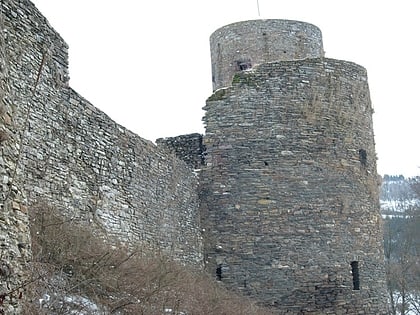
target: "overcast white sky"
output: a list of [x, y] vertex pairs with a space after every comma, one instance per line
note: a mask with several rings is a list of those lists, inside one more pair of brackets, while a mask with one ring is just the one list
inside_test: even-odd
[[209, 35], [223, 25], [243, 20], [262, 18], [275, 18], [305, 21], [316, 25], [322, 30], [326, 57], [356, 62], [367, 68], [372, 102], [375, 109], [374, 122], [379, 174], [402, 174], [406, 176], [420, 175], [420, 154], [419, 141], [420, 131], [419, 104], [420, 76], [418, 34], [420, 27], [416, 0], [383, 1], [355, 0], [350, 1], [324, 0], [259, 0], [260, 17], [258, 13], [257, 0], [117, 0], [32, 0], [39, 9], [70, 46], [69, 51], [71, 86], [94, 105], [102, 110], [119, 123], [142, 137], [153, 141], [157, 138], [204, 131], [201, 119], [205, 113], [201, 109], [212, 92]]

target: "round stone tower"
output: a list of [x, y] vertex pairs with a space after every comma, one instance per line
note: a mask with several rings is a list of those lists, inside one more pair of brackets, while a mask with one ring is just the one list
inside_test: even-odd
[[202, 171], [202, 215], [207, 269], [228, 286], [279, 310], [279, 314], [386, 314], [385, 277], [383, 265], [382, 236], [371, 105], [365, 68], [350, 62], [323, 58], [321, 33], [315, 26], [301, 22], [277, 20], [261, 20], [236, 23], [217, 30], [211, 37], [214, 94], [207, 100], [205, 118], [206, 132], [204, 140], [207, 149], [206, 164]]
[[320, 30], [314, 25], [297, 21], [283, 20], [274, 20], [254, 20], [235, 23], [222, 27], [213, 33], [210, 38], [213, 90], [230, 85], [233, 76], [236, 72], [249, 69], [258, 64], [273, 61], [299, 59], [322, 57], [324, 53], [322, 45], [322, 35]]

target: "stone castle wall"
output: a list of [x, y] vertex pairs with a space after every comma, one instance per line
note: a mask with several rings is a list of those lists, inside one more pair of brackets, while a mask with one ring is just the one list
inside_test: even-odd
[[64, 210], [68, 214], [106, 230], [110, 234], [129, 244], [140, 244], [144, 242], [152, 247], [161, 248], [183, 262], [201, 264], [201, 251], [198, 215], [197, 175], [183, 162], [174, 155], [158, 148], [152, 143], [141, 138], [115, 123], [102, 112], [95, 108], [71, 89], [64, 89], [56, 103], [50, 101], [43, 109], [32, 112], [30, 117], [31, 129], [27, 134], [24, 153], [25, 190], [30, 204], [37, 202], [45, 202]]
[[0, 4], [0, 128], [1, 167], [0, 298], [5, 297], [0, 309], [8, 314], [19, 314], [19, 300], [24, 297], [27, 264], [30, 259], [30, 245], [28, 213], [34, 204], [54, 206], [68, 216], [85, 222], [131, 245], [143, 244], [163, 250], [182, 262], [200, 266], [204, 255], [207, 269], [228, 286], [252, 296], [284, 313], [383, 313], [385, 304], [378, 194], [370, 101], [365, 69], [352, 63], [323, 58], [321, 33], [315, 26], [301, 22], [276, 20], [243, 22], [217, 30], [211, 37], [213, 73], [215, 92], [208, 100], [206, 107], [204, 145], [199, 134], [160, 139], [157, 146], [117, 124], [69, 87], [67, 45], [29, 0], [2, 0]]
[[22, 167], [24, 159], [24, 149], [23, 145], [29, 123], [29, 109], [32, 109], [32, 100], [39, 96], [40, 78], [38, 74], [42, 63], [44, 71], [49, 71], [49, 80], [44, 82], [46, 86], [50, 84], [55, 87], [58, 81], [65, 85], [68, 79], [67, 70], [67, 47], [53, 30], [48, 25], [45, 19], [34, 8], [28, 1], [0, 1], [0, 72], [1, 84], [0, 88], [1, 126], [2, 140], [0, 144], [1, 152], [0, 164], [2, 183], [1, 197], [0, 224], [1, 259], [2, 271], [0, 277], [0, 294], [2, 302], [0, 306], [0, 312], [7, 314], [20, 314], [20, 298], [25, 298], [24, 285], [27, 280], [28, 263], [30, 258], [30, 244], [28, 210], [28, 204], [23, 185], [25, 174]]
[[196, 170], [201, 169], [204, 164], [205, 152], [205, 148], [203, 144], [203, 135], [196, 133], [195, 134], [181, 135], [182, 136], [164, 138], [160, 138], [156, 140], [156, 144], [160, 147], [164, 148], [169, 151], [174, 153], [178, 158], [184, 161], [191, 167]]
[[207, 269], [231, 288], [242, 292], [278, 309], [283, 314], [386, 314], [385, 278], [383, 263], [381, 220], [379, 210], [376, 159], [372, 123], [372, 111], [365, 69], [353, 63], [323, 58], [307, 59], [270, 62], [236, 73], [229, 85], [216, 91], [207, 101], [205, 119], [206, 166], [202, 170], [202, 217], [205, 222], [205, 257]]
[[[35, 204], [44, 204], [54, 206], [68, 216], [79, 219], [131, 245], [142, 244], [162, 249], [184, 263], [201, 265], [201, 236], [199, 230], [197, 176], [189, 166], [172, 154], [143, 139], [116, 123], [69, 87], [67, 46], [30, 1], [2, 0], [0, 4], [0, 105], [1, 165], [2, 197], [0, 219], [1, 226], [0, 237], [1, 254], [0, 295], [7, 295], [2, 307], [9, 315], [19, 311], [16, 301], [20, 297], [18, 287], [25, 282], [25, 265], [30, 257], [30, 246], [27, 211]], [[9, 301], [10, 291], [14, 292], [13, 301]]]

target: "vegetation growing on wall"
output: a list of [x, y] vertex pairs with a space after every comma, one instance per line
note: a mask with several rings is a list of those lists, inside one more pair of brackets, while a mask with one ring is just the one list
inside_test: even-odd
[[76, 312], [80, 314], [231, 314], [271, 314], [269, 310], [260, 308], [245, 298], [236, 296], [223, 288], [213, 280], [198, 271], [191, 271], [175, 263], [169, 258], [159, 253], [153, 253], [141, 247], [134, 250], [128, 250], [123, 246], [109, 246], [102, 237], [97, 236], [85, 226], [61, 216], [58, 210], [45, 204], [37, 204], [31, 210], [31, 228], [33, 253], [32, 274], [33, 281], [29, 289], [30, 300], [25, 307], [26, 314], [68, 314]]

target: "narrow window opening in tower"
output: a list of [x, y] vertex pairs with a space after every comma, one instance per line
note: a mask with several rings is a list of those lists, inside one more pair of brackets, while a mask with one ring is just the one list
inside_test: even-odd
[[222, 279], [222, 266], [223, 265], [219, 264], [216, 269], [216, 279], [217, 281], [221, 281]]
[[236, 61], [237, 66], [237, 70], [242, 71], [247, 70], [252, 68], [252, 64], [250, 59], [245, 59], [247, 60], [240, 60]]
[[351, 270], [353, 278], [353, 290], [360, 290], [360, 285], [359, 272], [358, 261], [352, 261], [351, 264]]
[[360, 149], [359, 152], [359, 160], [362, 165], [365, 166], [367, 165], [367, 154], [366, 150], [362, 149]]

